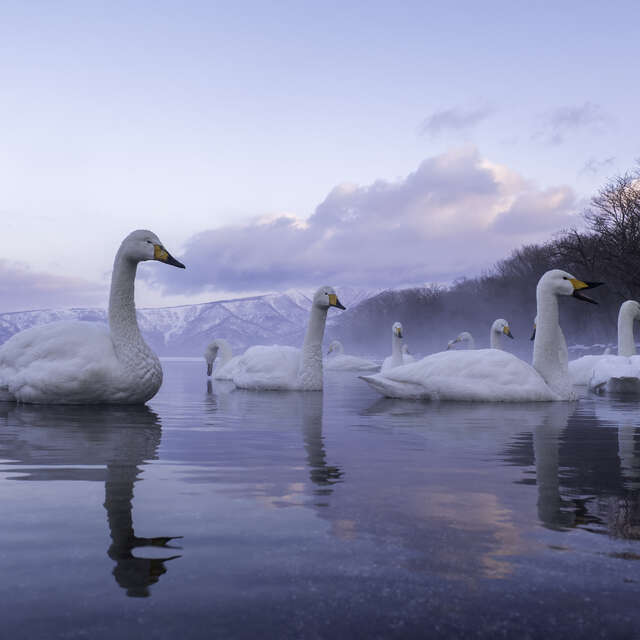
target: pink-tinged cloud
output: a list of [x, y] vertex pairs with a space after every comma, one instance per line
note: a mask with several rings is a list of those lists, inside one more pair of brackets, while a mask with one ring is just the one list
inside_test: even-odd
[[312, 286], [322, 283], [375, 287], [389, 287], [410, 283], [444, 281], [463, 275], [473, 275], [521, 244], [546, 240], [554, 233], [576, 222], [576, 198], [571, 188], [561, 185], [542, 190], [506, 167], [488, 162], [473, 148], [464, 148], [427, 159], [412, 173], [398, 181], [378, 180], [367, 186], [343, 184], [334, 188], [308, 219], [285, 215], [204, 231], [192, 237], [181, 257], [188, 269], [177, 275], [167, 270], [157, 271], [144, 277], [156, 278], [166, 291], [189, 293], [214, 287], [237, 292]]

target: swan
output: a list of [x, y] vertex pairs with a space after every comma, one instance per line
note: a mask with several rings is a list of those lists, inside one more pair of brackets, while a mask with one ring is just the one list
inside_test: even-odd
[[490, 331], [490, 348], [502, 350], [503, 336], [506, 336], [512, 340], [514, 337], [511, 332], [509, 324], [505, 319], [500, 318], [493, 321]]
[[408, 345], [404, 343], [401, 348], [402, 355], [404, 364], [410, 363], [415, 361], [415, 357], [413, 356], [409, 350]]
[[471, 333], [467, 331], [463, 331], [454, 339], [448, 342], [447, 350], [458, 348], [453, 345], [460, 344], [462, 349], [469, 350], [475, 350], [475, 342], [473, 337]]
[[[213, 340], [207, 347], [204, 354], [204, 357], [207, 364], [207, 376], [213, 376], [214, 379], [221, 380], [232, 380], [236, 365], [241, 356], [233, 356], [231, 346], [227, 340], [219, 338]], [[215, 372], [213, 372], [213, 367], [214, 361], [217, 362]]]
[[428, 356], [417, 362], [374, 375], [360, 377], [383, 395], [400, 398], [475, 401], [547, 401], [568, 400], [574, 398], [566, 364], [560, 356], [564, 336], [559, 325], [558, 297], [572, 295], [578, 299], [596, 303], [581, 293], [584, 289], [593, 288], [603, 283], [585, 283], [565, 271], [555, 269], [547, 272], [540, 278], [536, 290], [538, 318], [537, 332], [534, 344], [533, 367], [512, 354], [498, 349], [485, 349], [465, 351], [445, 351]]
[[405, 353], [408, 353], [408, 348], [405, 352], [402, 348], [406, 346], [403, 342], [403, 328], [401, 322], [395, 322], [392, 326], [392, 354], [384, 359], [381, 370], [383, 372], [386, 370], [407, 364], [410, 360], [405, 360]]
[[330, 370], [357, 371], [378, 370], [381, 366], [370, 360], [354, 356], [345, 355], [342, 343], [337, 340], [333, 340], [329, 346], [327, 355], [336, 354], [331, 357], [326, 359], [324, 365], [326, 369]]
[[313, 298], [308, 325], [302, 349], [286, 346], [253, 346], [240, 356], [235, 367], [232, 379], [236, 387], [252, 390], [292, 390], [313, 391], [322, 390], [323, 382], [322, 341], [329, 306], [345, 310], [332, 287], [322, 286], [316, 292]]
[[159, 359], [142, 338], [136, 319], [134, 296], [134, 282], [138, 263], [147, 260], [155, 260], [181, 268], [185, 266], [171, 256], [155, 234], [146, 230], [137, 230], [129, 234], [123, 241], [115, 257], [112, 275], [108, 314], [109, 326], [93, 322], [75, 321], [64, 321], [33, 327], [16, 334], [0, 347], [0, 399], [28, 403], [47, 404], [93, 404], [102, 403], [135, 404], [146, 402], [155, 395], [162, 383], [162, 369]]
[[640, 394], [640, 359], [636, 354], [636, 350], [633, 331], [634, 322], [640, 319], [640, 303], [634, 300], [626, 300], [620, 307], [618, 317], [618, 355], [603, 354], [599, 355], [588, 355], [569, 362], [569, 371], [573, 384], [580, 385], [588, 385], [591, 390], [601, 393], [607, 391], [617, 393], [629, 393]]

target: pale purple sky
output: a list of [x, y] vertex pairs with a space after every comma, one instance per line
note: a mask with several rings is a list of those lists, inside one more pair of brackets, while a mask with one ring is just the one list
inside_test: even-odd
[[121, 239], [133, 228], [151, 228], [188, 267], [182, 272], [157, 264], [145, 265], [138, 284], [139, 305], [173, 304], [323, 283], [379, 288], [418, 282], [445, 282], [461, 275], [473, 276], [524, 242], [540, 241], [576, 221], [586, 201], [608, 177], [631, 168], [639, 154], [636, 122], [640, 90], [634, 80], [640, 7], [632, 2], [487, 3], [308, 3], [110, 2], [7, 2], [0, 4], [0, 154], [2, 242], [0, 261], [0, 311], [55, 306], [105, 305], [111, 262]]

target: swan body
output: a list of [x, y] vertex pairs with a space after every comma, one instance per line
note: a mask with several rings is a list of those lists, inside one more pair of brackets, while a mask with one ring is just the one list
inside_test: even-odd
[[633, 332], [634, 320], [640, 320], [640, 303], [633, 300], [627, 300], [621, 304], [618, 316], [618, 355], [603, 354], [599, 355], [587, 355], [570, 362], [568, 366], [572, 383], [576, 385], [586, 385], [592, 390], [598, 393], [612, 392], [610, 393], [640, 394], [640, 357], [637, 356]]
[[332, 306], [341, 309], [345, 308], [339, 301], [333, 288], [326, 286], [318, 289], [313, 298], [308, 325], [302, 349], [279, 345], [250, 347], [238, 360], [234, 370], [232, 379], [236, 387], [252, 390], [297, 390], [310, 391], [323, 390], [323, 372], [322, 343], [328, 309]]
[[360, 376], [381, 394], [391, 397], [431, 400], [483, 401], [490, 402], [552, 401], [569, 400], [575, 397], [568, 377], [567, 364], [559, 355], [562, 351], [561, 344], [564, 340], [558, 321], [558, 296], [569, 295], [592, 302], [579, 292], [584, 289], [594, 287], [599, 283], [585, 283], [560, 270], [551, 270], [543, 275], [537, 287], [538, 324], [534, 347], [533, 367], [511, 354], [497, 349], [486, 349], [462, 351], [445, 351], [428, 356], [417, 362], [392, 369], [373, 376]]
[[49, 404], [95, 404], [102, 403], [133, 404], [144, 403], [156, 394], [162, 383], [162, 369], [159, 359], [142, 338], [135, 315], [134, 286], [137, 265], [140, 261], [153, 259], [183, 268], [164, 248], [156, 235], [149, 231], [137, 230], [128, 235], [119, 248], [114, 263], [109, 304], [109, 326], [82, 321], [59, 322], [33, 327], [15, 335], [0, 347], [0, 399], [26, 403]]
[[349, 355], [345, 355], [343, 346], [340, 341], [334, 340], [330, 345], [327, 355], [336, 354], [325, 359], [324, 367], [328, 370], [357, 371], [370, 371], [379, 369], [379, 365], [372, 361], [367, 359]]
[[467, 331], [463, 331], [455, 338], [449, 342], [447, 346], [447, 350], [454, 349], [475, 350], [475, 342], [473, 337], [471, 333]]
[[408, 354], [408, 349], [403, 342], [403, 328], [401, 322], [395, 322], [392, 326], [392, 355], [385, 358], [382, 365], [381, 371], [385, 371], [406, 364], [410, 362], [409, 358], [413, 361], [413, 357]]
[[[231, 346], [227, 340], [220, 338], [213, 340], [207, 347], [204, 354], [204, 357], [207, 364], [207, 376], [213, 376], [214, 379], [221, 380], [232, 380], [240, 356], [233, 356]], [[216, 364], [214, 372], [214, 361]]]

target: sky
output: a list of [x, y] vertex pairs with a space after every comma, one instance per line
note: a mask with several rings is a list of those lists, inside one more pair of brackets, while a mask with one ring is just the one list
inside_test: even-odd
[[19, 2], [0, 0], [0, 217], [3, 243], [0, 258], [0, 312], [49, 307], [106, 306], [112, 261], [121, 240], [134, 228], [150, 228], [188, 268], [184, 271], [149, 262], [140, 268], [136, 297], [139, 306], [165, 306], [324, 284], [376, 288], [449, 281], [477, 275], [524, 243], [545, 241], [564, 228], [577, 225], [590, 197], [613, 176], [633, 168], [639, 155], [637, 118], [640, 88], [634, 80], [640, 5], [630, 2], [322, 2]]

